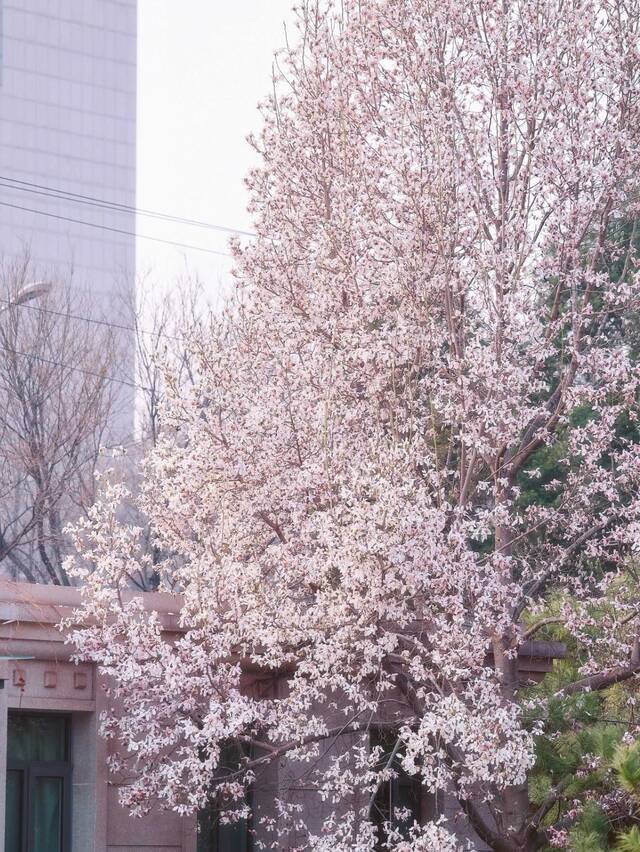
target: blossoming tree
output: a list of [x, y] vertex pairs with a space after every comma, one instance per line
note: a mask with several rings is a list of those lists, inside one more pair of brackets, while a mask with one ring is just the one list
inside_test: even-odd
[[[262, 164], [248, 179], [257, 240], [236, 248], [237, 296], [210, 338], [191, 342], [199, 376], [187, 393], [174, 387], [165, 415], [165, 434], [146, 461], [139, 506], [149, 519], [169, 587], [181, 589], [183, 633], [172, 643], [161, 639], [159, 622], [121, 594], [143, 553], [139, 530], [118, 521], [124, 489], [108, 481], [90, 519], [76, 530], [89, 626], [74, 634], [81, 657], [99, 662], [113, 679], [117, 705], [104, 730], [123, 744], [113, 770], [129, 769], [122, 800], [138, 813], [158, 797], [168, 807], [187, 813], [217, 794], [234, 820], [246, 813], [245, 791], [285, 758], [301, 771], [264, 819], [274, 843], [304, 849], [459, 849], [446, 823], [380, 831], [371, 818], [372, 801], [393, 770], [365, 738], [373, 724], [393, 731], [403, 771], [418, 778], [425, 790], [453, 795], [483, 842], [498, 852], [539, 849], [546, 841], [549, 816], [562, 791], [554, 788], [540, 807], [530, 806], [526, 783], [540, 726], [525, 724], [518, 701], [518, 648], [543, 624], [534, 620], [550, 590], [567, 588], [578, 604], [558, 614], [584, 645], [588, 664], [565, 694], [599, 690], [640, 673], [639, 600], [626, 589], [609, 617], [605, 642], [589, 640], [590, 602], [614, 593], [640, 532], [640, 444], [636, 440], [640, 371], [628, 340], [640, 293], [634, 221], [639, 207], [639, 0], [309, 0], [300, 7], [297, 41], [279, 57], [273, 96], [263, 105]], [[548, 452], [555, 452], [557, 472], [537, 500], [523, 500], [523, 490]], [[323, 800], [322, 819], [310, 825], [301, 809], [300, 779]], [[230, 770], [221, 757], [231, 741], [240, 744], [241, 756]]]

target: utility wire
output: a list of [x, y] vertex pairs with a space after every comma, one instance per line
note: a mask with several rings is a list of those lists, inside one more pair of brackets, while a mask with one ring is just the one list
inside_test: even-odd
[[98, 325], [150, 336], [166, 338], [176, 342], [186, 342], [186, 338], [182, 336], [172, 335], [168, 333], [141, 329], [134, 326], [126, 325], [88, 317], [70, 312], [56, 310], [24, 302], [20, 302], [2, 297], [0, 297], [0, 301], [12, 307], [22, 308], [33, 311], [36, 311], [61, 317], [68, 318]]
[[49, 212], [26, 207], [4, 201], [0, 201], [1, 206], [7, 207], [68, 222], [111, 232], [140, 239], [144, 239], [183, 248], [225, 257], [232, 257], [231, 253], [209, 249], [202, 247], [145, 235], [126, 230], [61, 215]]
[[75, 201], [104, 209], [108, 209], [125, 213], [130, 213], [173, 222], [249, 237], [256, 237], [255, 233], [231, 227], [211, 223], [196, 219], [177, 216], [170, 214], [138, 207], [118, 202], [114, 202], [94, 196], [77, 193], [11, 177], [0, 175], [0, 181], [7, 182], [0, 184], [3, 188], [13, 189], [62, 200]]
[[120, 379], [93, 371], [71, 365], [43, 357], [34, 353], [27, 353], [4, 346], [0, 344], [0, 350], [13, 354], [17, 356], [32, 359], [47, 364], [60, 367], [107, 381], [117, 383], [146, 391], [152, 391], [151, 388], [124, 379]]

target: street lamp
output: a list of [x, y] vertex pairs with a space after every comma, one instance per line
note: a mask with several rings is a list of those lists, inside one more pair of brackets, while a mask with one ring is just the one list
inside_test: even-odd
[[52, 288], [51, 282], [47, 281], [37, 281], [27, 283], [18, 290], [14, 298], [10, 300], [3, 308], [0, 308], [0, 314], [12, 307], [21, 305], [34, 299], [48, 294]]

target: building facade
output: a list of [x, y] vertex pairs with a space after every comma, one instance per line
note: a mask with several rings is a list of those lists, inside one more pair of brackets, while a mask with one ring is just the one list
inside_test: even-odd
[[[119, 806], [117, 787], [109, 783], [107, 768], [109, 744], [98, 735], [99, 717], [108, 700], [97, 672], [91, 665], [74, 665], [69, 659], [69, 649], [56, 625], [81, 602], [78, 589], [0, 582], [0, 741], [0, 778], [5, 779], [5, 793], [0, 798], [0, 838], [4, 837], [4, 852], [197, 852], [196, 820], [161, 811], [142, 819], [133, 819]], [[176, 616], [171, 614], [173, 600], [164, 594], [146, 594], [145, 605], [158, 611], [169, 636], [176, 626]]]
[[[39, 280], [64, 281], [89, 294], [87, 310], [94, 319], [121, 321], [134, 289], [135, 273], [136, 111], [137, 0], [0, 0], [0, 260], [5, 267], [28, 256], [34, 276]], [[125, 339], [118, 371], [126, 380], [133, 376], [133, 345]], [[121, 405], [124, 433], [133, 424], [133, 405]]]
[[[259, 816], [274, 816], [273, 796], [289, 795], [297, 771], [305, 768], [282, 759], [261, 775], [261, 782], [252, 793], [250, 805], [257, 818], [254, 824], [245, 822], [222, 826], [212, 811], [200, 814], [200, 832], [194, 816], [184, 817], [159, 809], [143, 819], [132, 819], [118, 802], [118, 791], [106, 769], [112, 743], [99, 736], [100, 713], [109, 707], [104, 681], [92, 664], [74, 665], [58, 625], [61, 619], [70, 616], [82, 601], [79, 589], [0, 581], [0, 778], [5, 779], [5, 793], [0, 798], [0, 839], [4, 836], [4, 852], [224, 852], [251, 852], [264, 829]], [[412, 777], [400, 777], [379, 791], [372, 819], [386, 820], [394, 807], [407, 807], [420, 822], [435, 816], [431, 799]], [[537, 680], [552, 668], [554, 658], [563, 655], [558, 643], [528, 642], [521, 651], [520, 670], [523, 680]], [[157, 612], [169, 642], [179, 634], [176, 598], [167, 594], [144, 593], [144, 609]], [[487, 849], [474, 835], [452, 796], [438, 809], [461, 839], [472, 838], [478, 851]], [[319, 831], [327, 806], [315, 795], [301, 793], [305, 825]], [[343, 748], [353, 747], [352, 738], [363, 734], [344, 734]], [[293, 835], [280, 849], [301, 848]], [[274, 837], [265, 833], [260, 839], [270, 844]], [[370, 736], [381, 736], [373, 727]]]

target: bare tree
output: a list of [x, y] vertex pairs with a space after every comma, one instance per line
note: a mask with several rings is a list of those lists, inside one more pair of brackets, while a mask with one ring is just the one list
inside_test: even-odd
[[193, 383], [193, 366], [188, 342], [199, 339], [203, 330], [208, 327], [211, 309], [204, 296], [204, 289], [200, 281], [187, 276], [179, 279], [171, 290], [158, 298], [155, 288], [147, 278], [138, 283], [134, 304], [125, 304], [125, 310], [132, 316], [135, 329], [136, 374], [139, 387], [139, 431], [143, 444], [156, 445], [160, 433], [162, 410], [166, 392], [166, 379], [168, 372], [181, 387]]
[[[162, 416], [167, 394], [167, 379], [183, 389], [194, 382], [193, 361], [191, 355], [192, 343], [201, 339], [203, 331], [211, 324], [212, 309], [205, 297], [203, 284], [188, 275], [179, 279], [170, 290], [158, 295], [158, 288], [147, 275], [138, 282], [135, 294], [125, 293], [123, 297], [124, 313], [133, 319], [137, 391], [138, 439], [132, 446], [125, 448], [127, 462], [124, 475], [133, 494], [137, 494], [137, 481], [140, 474], [139, 462], [149, 448], [157, 444], [165, 426]], [[144, 529], [148, 547], [148, 557], [129, 578], [132, 584], [141, 590], [155, 590], [159, 583], [158, 567], [164, 557], [157, 545], [152, 543], [147, 519], [131, 503], [125, 510], [128, 521]]]
[[115, 377], [120, 366], [118, 346], [123, 342], [107, 323], [87, 322], [83, 317], [91, 316], [90, 298], [64, 281], [53, 281], [49, 291], [26, 303], [20, 296], [35, 278], [31, 264], [26, 260], [3, 269], [0, 278], [0, 471], [0, 568], [12, 577], [35, 582], [70, 584], [62, 563], [67, 552], [64, 530], [67, 523], [86, 512], [93, 502], [95, 477], [101, 449], [116, 415], [123, 381]]

